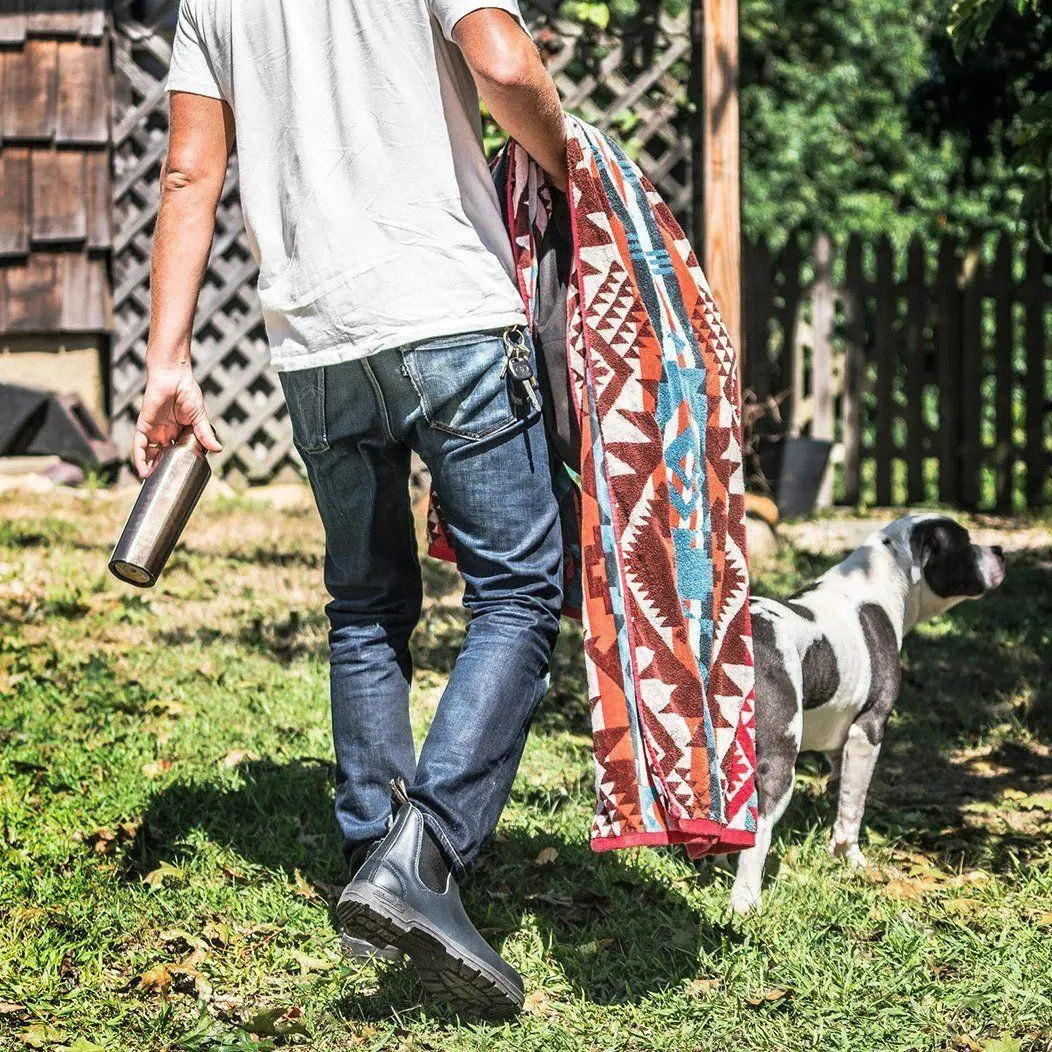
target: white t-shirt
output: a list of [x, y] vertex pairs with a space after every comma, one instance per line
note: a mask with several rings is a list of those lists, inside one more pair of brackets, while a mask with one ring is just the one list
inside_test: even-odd
[[250, 242], [260, 269], [259, 290], [275, 368], [285, 370], [337, 363], [430, 337], [522, 324], [525, 320], [508, 239], [483, 151], [478, 99], [473, 79], [450, 33], [458, 20], [475, 10], [498, 7], [523, 22], [515, 0], [182, 0], [167, 88], [226, 100], [234, 111], [243, 213]]

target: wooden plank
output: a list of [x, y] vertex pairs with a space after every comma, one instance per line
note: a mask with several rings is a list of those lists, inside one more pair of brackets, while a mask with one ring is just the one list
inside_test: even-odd
[[741, 224], [739, 119], [738, 0], [705, 0], [702, 6], [703, 33], [702, 50], [702, 96], [698, 103], [702, 118], [701, 167], [704, 197], [704, 221], [703, 266], [733, 346], [741, 354]]
[[887, 507], [892, 503], [893, 424], [895, 413], [893, 394], [894, 362], [892, 343], [892, 328], [895, 311], [895, 292], [893, 286], [893, 262], [892, 247], [886, 235], [879, 239], [876, 248], [876, 272], [874, 332], [874, 359], [876, 367], [875, 448], [876, 468], [876, 488], [875, 501], [878, 506]]
[[25, 0], [4, 0], [3, 8], [0, 12], [0, 46], [19, 46], [26, 40], [27, 20], [25, 12]]
[[1047, 302], [1044, 280], [1047, 257], [1035, 239], [1027, 245], [1024, 296], [1026, 322], [1025, 343], [1026, 363], [1025, 396], [1026, 428], [1025, 460], [1026, 466], [1026, 501], [1029, 508], [1042, 507], [1049, 465], [1044, 443], [1044, 419], [1046, 411], [1045, 377], [1048, 342], [1045, 318]]
[[83, 39], [92, 40], [101, 40], [105, 34], [106, 17], [105, 0], [81, 0], [81, 15], [80, 34]]
[[906, 282], [907, 310], [905, 342], [906, 404], [905, 410], [907, 481], [907, 502], [911, 504], [922, 503], [925, 498], [923, 467], [924, 439], [924, 385], [926, 377], [926, 357], [923, 342], [923, 332], [927, 306], [926, 275], [923, 240], [915, 234], [909, 243]]
[[948, 234], [940, 240], [937, 300], [937, 309], [939, 405], [939, 500], [948, 504], [956, 503], [959, 496], [959, 385], [961, 298], [958, 284], [960, 267], [955, 241]]
[[860, 420], [861, 394], [864, 370], [864, 305], [861, 240], [857, 234], [852, 234], [848, 241], [845, 256], [845, 287], [844, 291], [845, 345], [844, 383], [841, 399], [841, 429], [844, 452], [843, 473], [844, 503], [856, 507], [861, 502], [861, 427]]
[[983, 369], [983, 350], [981, 340], [982, 308], [982, 270], [981, 247], [977, 238], [973, 238], [965, 250], [961, 271], [962, 307], [961, 318], [960, 433], [959, 453], [960, 457], [959, 502], [966, 509], [977, 509], [980, 499], [981, 468], [983, 463], [981, 390]]
[[75, 252], [61, 253], [60, 262], [60, 279], [62, 283], [62, 310], [59, 326], [62, 331], [92, 332], [105, 331], [112, 327], [112, 318], [108, 276], [104, 257]]
[[76, 150], [52, 150], [36, 149], [31, 152], [32, 176], [32, 220], [31, 235], [34, 243], [47, 244], [85, 241], [87, 234], [84, 161], [83, 152]]
[[995, 372], [995, 440], [994, 458], [995, 478], [995, 505], [998, 511], [1008, 512], [1012, 510], [1013, 473], [1016, 456], [1013, 439], [1014, 347], [1014, 286], [1012, 278], [1013, 252], [1012, 237], [1003, 231], [999, 239], [988, 289], [995, 302], [994, 366]]
[[[797, 344], [797, 330], [800, 318], [801, 292], [801, 265], [803, 257], [799, 232], [794, 230], [790, 235], [777, 260], [776, 270], [781, 276], [782, 305], [776, 312], [776, 327], [781, 337], [777, 361], [778, 368], [774, 394], [782, 394], [791, 390], [793, 383], [793, 349]], [[789, 422], [793, 424], [790, 403], [789, 411]]]
[[9, 146], [0, 150], [0, 256], [23, 255], [29, 251], [29, 240], [31, 171], [29, 149]]
[[772, 380], [769, 353], [769, 334], [773, 305], [771, 292], [773, 261], [771, 252], [765, 237], [753, 243], [743, 240], [743, 268], [744, 298], [750, 307], [743, 317], [743, 331], [745, 358], [744, 386], [751, 391], [758, 402], [766, 399], [772, 392]]
[[834, 404], [832, 344], [834, 307], [832, 277], [833, 250], [830, 236], [824, 231], [816, 235], [813, 253], [814, 277], [811, 290], [812, 328], [812, 385], [813, 402], [812, 437], [827, 440], [834, 439]]
[[87, 233], [87, 244], [90, 249], [109, 249], [113, 244], [113, 208], [112, 185], [108, 150], [98, 149], [84, 152], [85, 176], [85, 209]]
[[3, 75], [0, 87], [0, 126], [5, 144], [13, 141], [34, 142], [50, 140], [54, 135], [57, 91], [57, 45], [54, 41], [29, 40], [20, 51], [8, 51], [3, 54]]
[[27, 4], [27, 31], [30, 36], [55, 37], [75, 37], [81, 31], [82, 19], [80, 11], [80, 0], [30, 0]]
[[2, 312], [5, 333], [53, 332], [59, 329], [62, 315], [62, 275], [59, 255], [39, 252], [30, 255], [25, 263], [0, 268], [3, 276], [3, 286], [0, 294], [3, 298]]
[[58, 48], [58, 74], [56, 128], [56, 141], [61, 145], [105, 145], [109, 143], [110, 127], [109, 105], [111, 96], [107, 52], [101, 44], [89, 44], [76, 40], [59, 43]]

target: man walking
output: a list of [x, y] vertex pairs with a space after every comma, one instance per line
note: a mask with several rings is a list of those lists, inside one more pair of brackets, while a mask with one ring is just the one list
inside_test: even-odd
[[[211, 452], [219, 449], [189, 364], [192, 320], [213, 236], [216, 208], [236, 131], [245, 226], [260, 268], [259, 289], [270, 345], [326, 534], [325, 582], [329, 593], [332, 716], [337, 762], [336, 810], [352, 878], [338, 907], [346, 944], [361, 953], [408, 953], [428, 988], [463, 1008], [501, 1013], [522, 1006], [522, 979], [483, 941], [460, 905], [457, 882], [493, 830], [507, 799], [536, 705], [543, 693], [561, 607], [561, 545], [542, 420], [527, 390], [514, 380], [532, 356], [506, 232], [483, 154], [477, 96], [562, 188], [567, 184], [565, 131], [558, 96], [511, 0], [182, 0], [169, 81], [171, 124], [153, 258], [148, 380], [135, 438], [134, 463], [145, 476], [161, 448], [189, 426]], [[408, 492], [410, 457], [414, 449], [427, 464], [457, 556], [471, 617], [464, 644], [417, 760], [409, 721], [410, 637], [421, 612], [421, 585]]]

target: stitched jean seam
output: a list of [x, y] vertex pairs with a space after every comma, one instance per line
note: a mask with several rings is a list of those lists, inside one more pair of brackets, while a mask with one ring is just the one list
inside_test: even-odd
[[367, 358], [362, 360], [362, 366], [373, 389], [379, 411], [382, 431], [385, 438], [392, 443], [396, 441], [393, 435], [387, 406], [378, 380]]
[[311, 451], [316, 452], [325, 452], [331, 447], [328, 438], [327, 415], [327, 378], [326, 371], [323, 367], [318, 370], [315, 389], [316, 399], [316, 411], [319, 442]]

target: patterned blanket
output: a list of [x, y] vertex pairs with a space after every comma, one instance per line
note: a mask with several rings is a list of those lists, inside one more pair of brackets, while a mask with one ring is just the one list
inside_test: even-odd
[[[739, 384], [735, 356], [696, 257], [667, 206], [620, 148], [587, 124], [568, 117], [572, 254], [566, 293], [566, 379], [580, 432], [580, 463], [561, 466], [557, 480], [566, 539], [569, 595], [577, 591], [585, 630], [585, 656], [593, 730], [598, 805], [590, 839], [594, 850], [687, 842], [692, 855], [736, 851], [753, 843], [756, 824], [753, 667], [746, 554]], [[538, 249], [552, 216], [553, 194], [539, 168], [514, 141], [506, 147], [494, 168], [513, 245], [521, 291], [532, 318], [538, 289]], [[432, 515], [432, 554], [450, 557], [438, 517]]]

